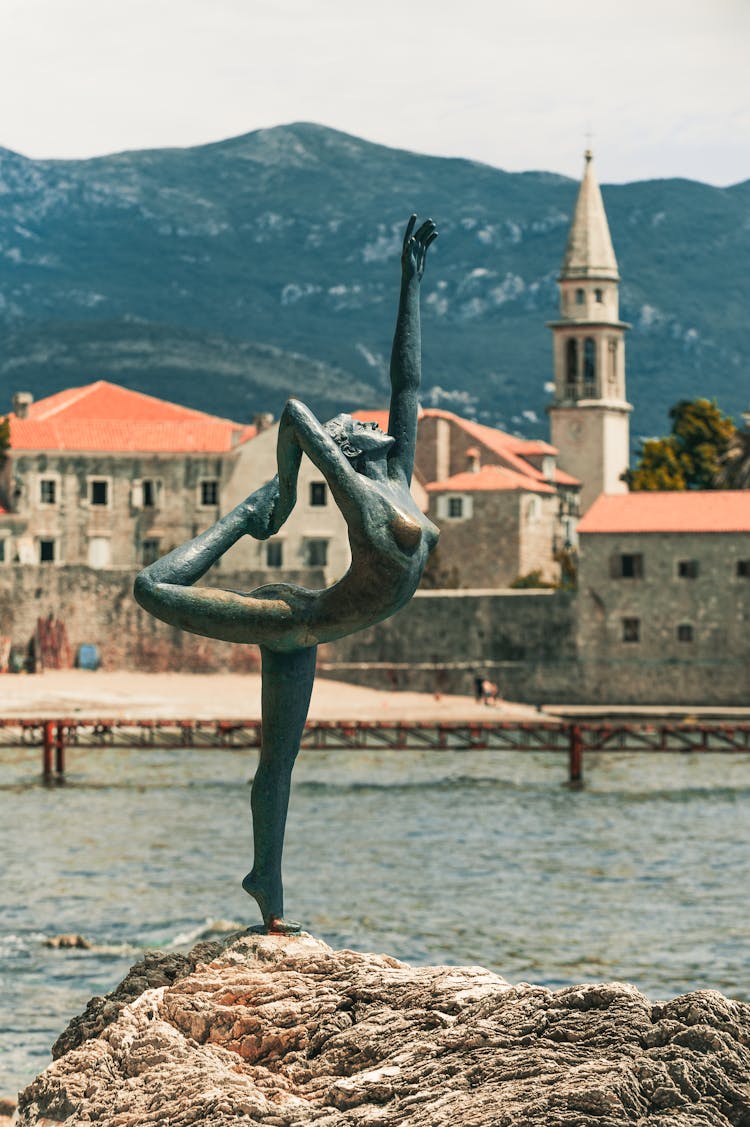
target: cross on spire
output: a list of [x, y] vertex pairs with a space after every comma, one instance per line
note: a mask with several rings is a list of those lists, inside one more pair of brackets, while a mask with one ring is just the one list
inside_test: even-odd
[[584, 135], [586, 139], [585, 159], [587, 163], [591, 161], [593, 157], [592, 145], [594, 134], [589, 123], [589, 125]]

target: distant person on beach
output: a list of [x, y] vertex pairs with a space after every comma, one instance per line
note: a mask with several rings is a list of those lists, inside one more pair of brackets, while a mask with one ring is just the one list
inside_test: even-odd
[[[147, 611], [168, 623], [204, 636], [260, 646], [262, 659], [262, 748], [251, 796], [254, 844], [253, 868], [243, 881], [243, 889], [257, 901], [267, 931], [296, 933], [300, 925], [284, 919], [281, 862], [292, 770], [305, 724], [313, 684], [318, 643], [338, 639], [390, 617], [412, 598], [439, 532], [414, 502], [410, 491], [415, 449], [421, 362], [419, 294], [427, 250], [438, 234], [434, 223], [427, 219], [415, 232], [415, 214], [406, 227], [401, 258], [401, 291], [391, 358], [391, 396], [388, 432], [341, 414], [324, 425], [297, 399], [289, 400], [280, 419], [277, 450], [278, 474], [209, 529], [143, 570], [135, 581], [135, 598]], [[315, 591], [284, 582], [265, 585], [247, 593], [193, 585], [245, 534], [264, 540], [280, 530], [296, 504], [297, 479], [303, 452], [322, 473], [347, 523], [352, 562], [345, 576], [331, 587]]]
[[485, 678], [481, 682], [481, 699], [486, 706], [494, 707], [498, 702], [499, 698], [498, 694], [499, 690], [496, 684]]

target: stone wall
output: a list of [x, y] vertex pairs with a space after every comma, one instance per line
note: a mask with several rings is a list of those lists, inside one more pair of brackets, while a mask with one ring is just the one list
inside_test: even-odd
[[343, 680], [365, 683], [379, 687], [450, 693], [472, 693], [474, 669], [496, 681], [504, 697], [535, 702], [578, 700], [579, 680], [570, 673], [576, 661], [574, 595], [550, 590], [507, 590], [503, 591], [418, 591], [410, 604], [392, 618], [355, 635], [320, 648], [319, 672]]
[[[592, 699], [618, 700], [627, 703], [708, 703], [745, 705], [750, 703], [750, 576], [738, 574], [738, 561], [750, 561], [750, 533], [601, 534], [583, 534], [579, 567], [578, 648], [588, 667], [586, 683]], [[623, 576], [617, 562], [625, 555], [640, 557], [642, 574]], [[680, 575], [680, 564], [692, 563], [696, 575]], [[637, 622], [637, 629], [626, 639], [625, 620]]]
[[[256, 646], [222, 642], [193, 635], [158, 621], [139, 607], [131, 594], [136, 571], [43, 565], [35, 567], [7, 566], [0, 569], [0, 634], [11, 637], [14, 651], [25, 656], [36, 631], [37, 618], [51, 615], [64, 624], [73, 659], [81, 644], [95, 644], [99, 649], [101, 667], [107, 669], [138, 669], [146, 671], [189, 671], [198, 672], [255, 670], [259, 668], [259, 652]], [[222, 571], [213, 577], [217, 585], [233, 590], [250, 590], [268, 580], [265, 573], [233, 573]], [[291, 581], [314, 587], [324, 586], [324, 577], [320, 571], [291, 572]], [[212, 580], [210, 572], [203, 581], [209, 585]]]
[[[319, 648], [319, 674], [378, 687], [446, 693], [472, 693], [474, 669], [496, 682], [505, 698], [532, 703], [747, 706], [750, 695], [750, 580], [737, 581], [701, 603], [707, 643], [679, 644], [686, 655], [681, 658], [656, 621], [648, 621], [648, 602], [642, 612], [652, 640], [642, 648], [622, 643], [617, 632], [620, 622], [618, 607], [587, 585], [578, 594], [549, 590], [473, 591], [420, 591], [399, 615], [357, 634]], [[39, 618], [52, 615], [64, 623], [73, 654], [85, 643], [98, 645], [104, 668], [201, 671], [254, 670], [260, 665], [257, 647], [224, 643], [191, 635], [157, 621], [140, 609], [132, 597], [133, 572], [47, 566], [29, 567], [0, 567], [0, 634], [11, 636], [16, 652], [25, 654]], [[250, 590], [265, 580], [265, 573], [232, 573], [222, 570], [213, 581], [227, 589]], [[322, 572], [295, 572], [293, 580], [311, 588], [324, 585]], [[699, 599], [700, 588], [675, 585], [674, 599]], [[730, 562], [717, 551], [716, 566], [729, 566]], [[727, 624], [723, 631], [713, 625], [716, 616]]]

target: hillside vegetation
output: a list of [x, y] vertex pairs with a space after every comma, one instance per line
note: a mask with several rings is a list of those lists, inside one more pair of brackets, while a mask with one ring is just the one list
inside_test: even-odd
[[[543, 172], [511, 174], [473, 162], [424, 156], [385, 148], [315, 125], [297, 123], [191, 149], [133, 152], [85, 161], [34, 161], [0, 149], [0, 409], [21, 387], [41, 396], [66, 385], [106, 378], [243, 420], [261, 409], [277, 412], [290, 392], [304, 396], [322, 413], [384, 402], [398, 279], [398, 251], [403, 223], [411, 210], [432, 215], [441, 227], [424, 282], [424, 399], [530, 435], [546, 434], [544, 385], [551, 379], [551, 340], [544, 322], [557, 316], [556, 279], [577, 190], [576, 181]], [[747, 407], [749, 356], [745, 294], [739, 283], [750, 252], [750, 181], [725, 190], [680, 179], [603, 188], [622, 279], [622, 316], [634, 325], [627, 344], [629, 397], [634, 404], [633, 436], [661, 433], [671, 403], [698, 395], [713, 397], [732, 415]]]

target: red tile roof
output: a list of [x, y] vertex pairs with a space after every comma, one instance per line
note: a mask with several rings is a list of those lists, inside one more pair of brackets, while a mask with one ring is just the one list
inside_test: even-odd
[[553, 494], [557, 491], [546, 482], [536, 480], [527, 475], [496, 465], [485, 465], [475, 472], [466, 471], [441, 481], [428, 484], [426, 488], [431, 493], [452, 491], [463, 492], [524, 490], [529, 492]]
[[599, 496], [578, 525], [578, 533], [668, 533], [701, 532], [709, 533], [750, 532], [750, 491], [717, 491], [647, 492]]
[[257, 429], [124, 388], [106, 381], [98, 381], [84, 387], [65, 390], [30, 405], [26, 419], [10, 414], [11, 448], [15, 450], [61, 450], [98, 452], [189, 453], [226, 453], [255, 435]]
[[362, 422], [376, 422], [380, 430], [387, 434], [388, 429], [389, 415], [389, 411], [381, 409], [365, 410], [352, 411], [352, 417]]
[[[557, 455], [558, 449], [543, 440], [528, 440], [515, 437], [495, 428], [474, 422], [442, 409], [427, 408], [420, 411], [419, 420], [430, 418], [442, 418], [455, 424], [474, 442], [478, 442], [506, 463], [509, 470], [527, 479], [523, 485], [497, 485], [475, 486], [475, 488], [524, 488], [539, 492], [554, 492], [545, 488], [536, 488], [539, 484], [546, 485], [549, 479], [527, 459], [532, 456]], [[360, 410], [353, 412], [353, 417], [361, 421], [376, 421], [381, 430], [388, 431], [389, 411], [382, 410]], [[556, 484], [580, 487], [581, 481], [563, 470], [556, 468], [552, 479]], [[467, 455], [474, 451], [472, 447], [466, 450]]]
[[554, 481], [559, 484], [580, 487], [581, 485], [581, 481], [562, 469], [556, 468], [553, 477]]
[[[525, 459], [531, 456], [545, 454], [557, 455], [557, 448], [540, 440], [529, 440], [521, 439], [494, 428], [461, 417], [451, 412], [432, 408], [424, 409], [422, 417], [442, 418], [452, 422], [459, 427], [472, 439], [481, 443], [519, 473], [531, 477], [540, 482], [546, 482], [545, 474]], [[560, 484], [580, 485], [579, 480], [560, 470], [556, 470], [554, 480]]]

